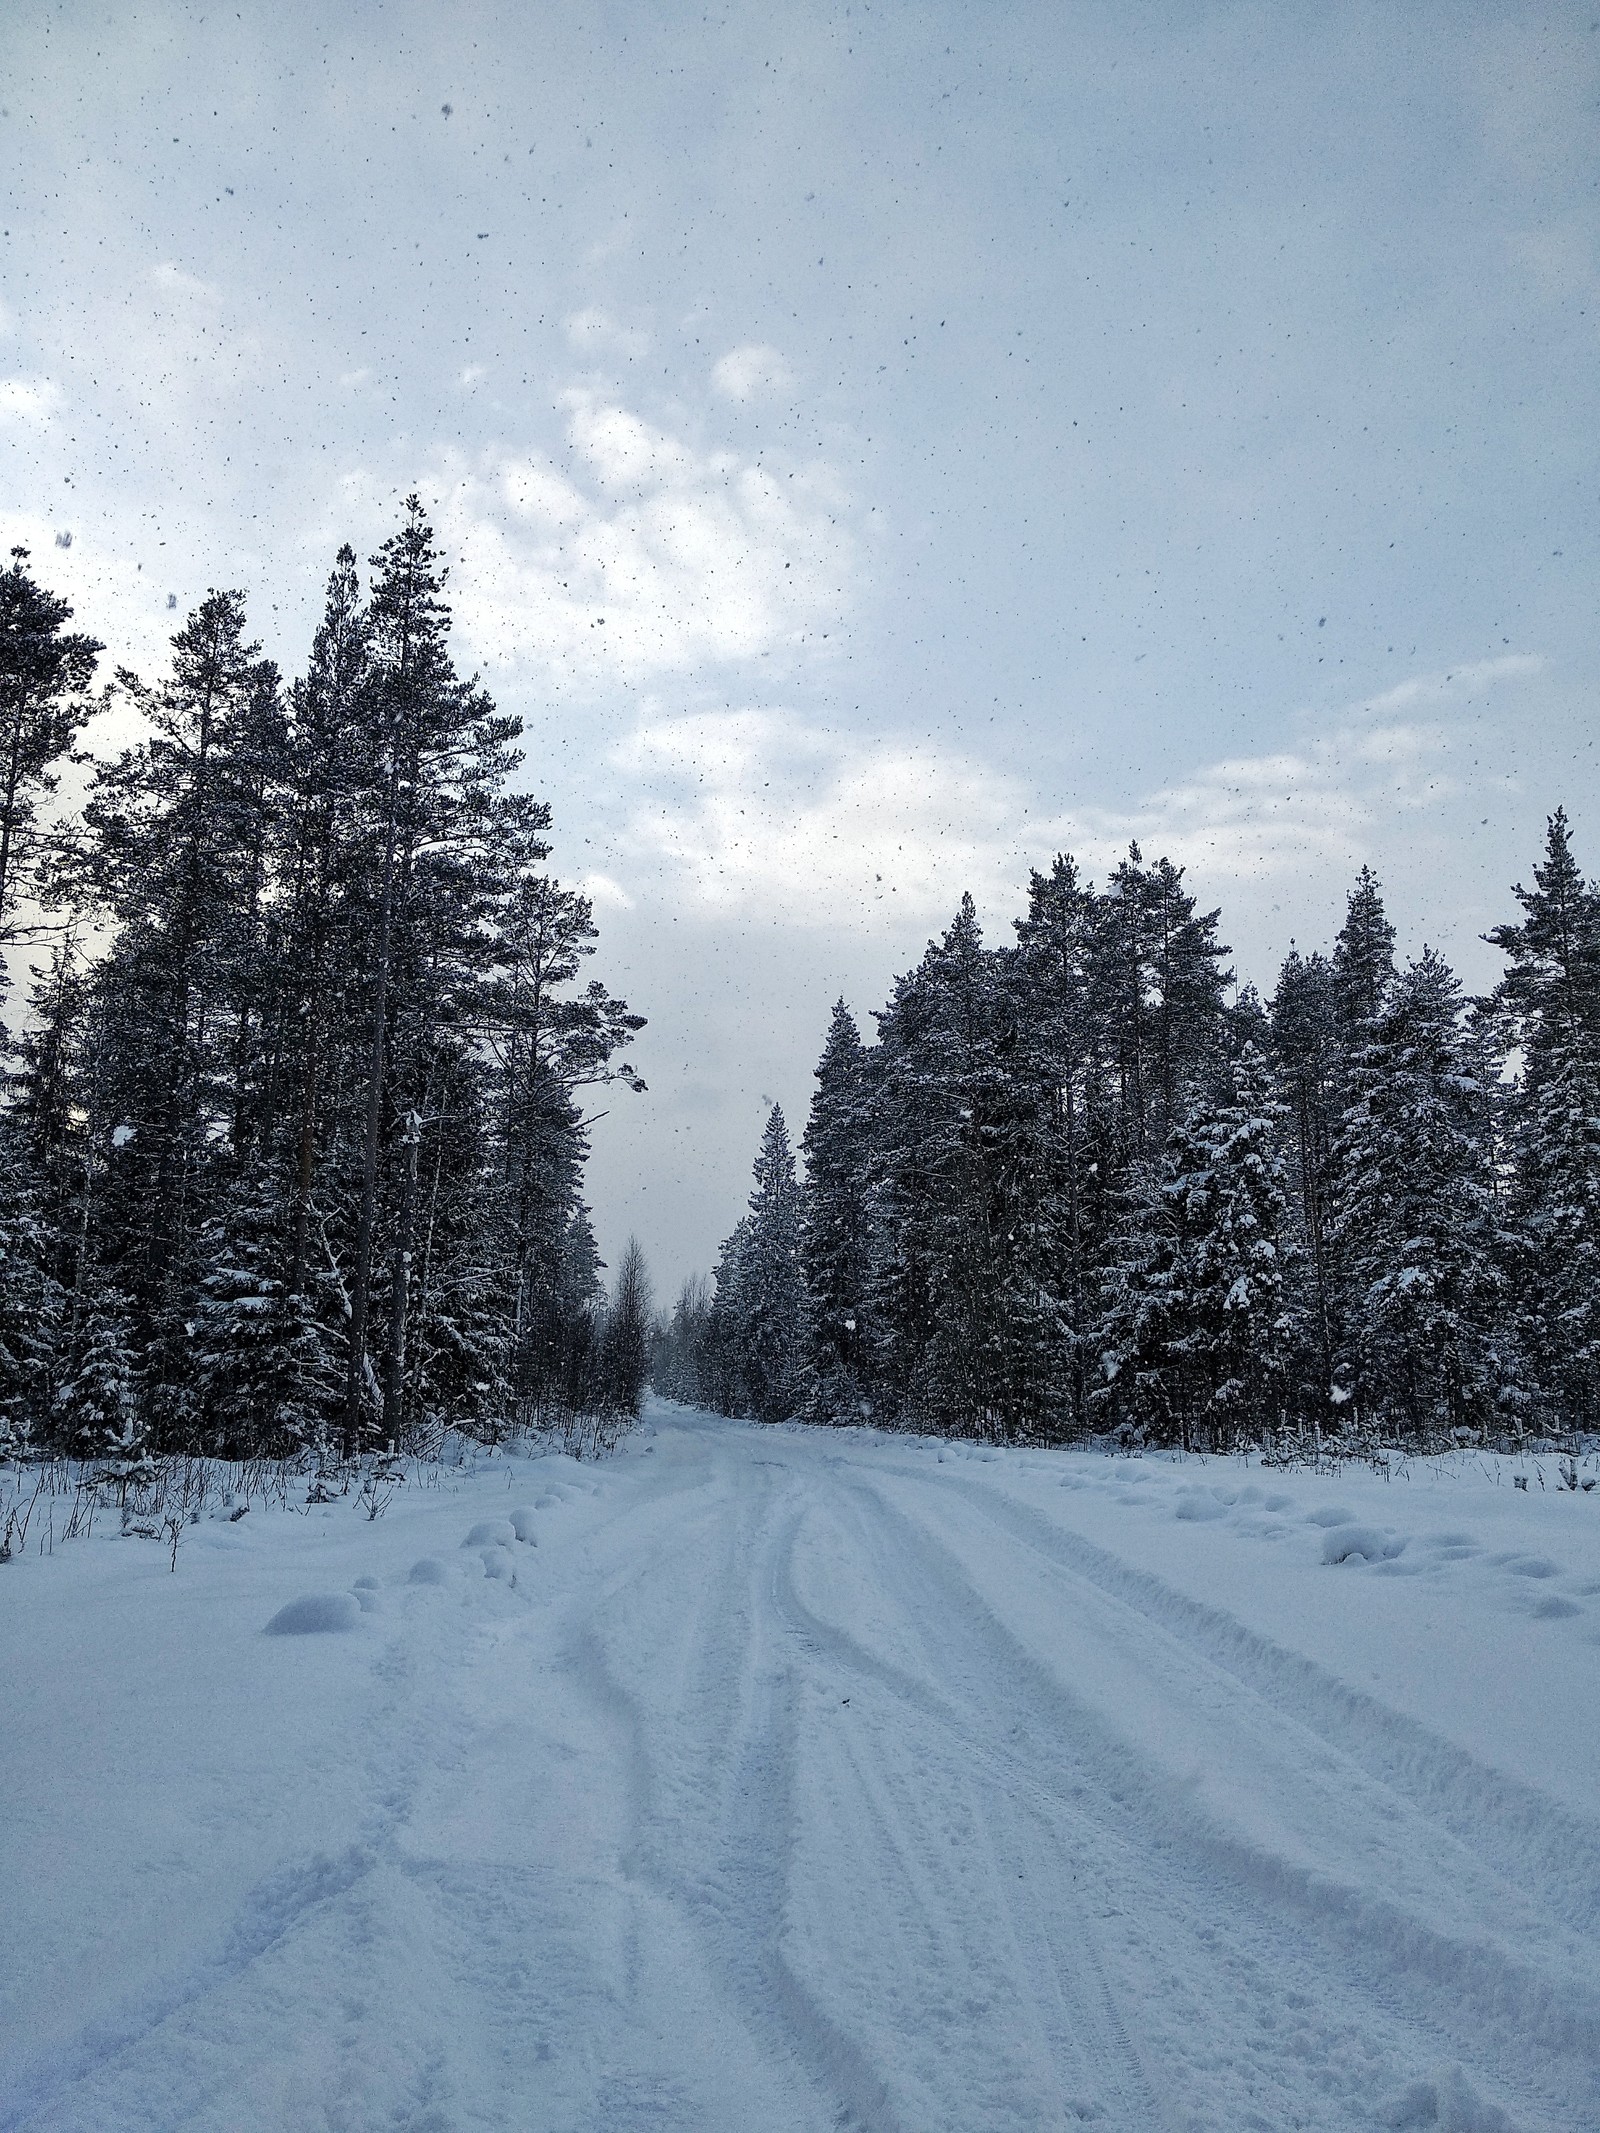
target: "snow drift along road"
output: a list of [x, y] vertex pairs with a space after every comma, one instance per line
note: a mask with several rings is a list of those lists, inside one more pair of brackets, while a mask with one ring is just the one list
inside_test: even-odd
[[194, 1528], [169, 1576], [164, 1549], [107, 1536], [1, 1570], [0, 2129], [151, 2129], [728, 2129], [935, 2129], [1446, 2128], [1565, 2133], [1600, 2127], [1599, 1496], [1514, 1491], [1494, 1467], [1417, 1468], [1409, 1479], [1274, 1477], [1223, 1462], [1112, 1461], [734, 1426], [657, 1405], [647, 1429], [607, 1465], [495, 1460], [449, 1488], [408, 1490], [376, 1526], [346, 1503]]

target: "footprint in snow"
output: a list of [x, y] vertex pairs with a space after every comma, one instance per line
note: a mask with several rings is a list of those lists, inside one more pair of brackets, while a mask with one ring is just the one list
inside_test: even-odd
[[1394, 2129], [1436, 2129], [1436, 2133], [1514, 2133], [1512, 2122], [1503, 2109], [1482, 2099], [1468, 2082], [1459, 2066], [1445, 2069], [1430, 2080], [1414, 2081], [1392, 2102], [1385, 2114], [1385, 2124]]
[[1324, 1535], [1320, 1558], [1325, 1565], [1337, 1565], [1349, 1562], [1388, 1563], [1398, 1557], [1408, 1544], [1408, 1536], [1384, 1532], [1372, 1526], [1351, 1523], [1329, 1529]]
[[1200, 1488], [1185, 1488], [1179, 1490], [1174, 1516], [1180, 1522], [1207, 1522], [1222, 1519], [1227, 1515], [1228, 1505], [1211, 1490]]
[[501, 1547], [510, 1548], [514, 1546], [518, 1537], [512, 1522], [505, 1519], [492, 1519], [479, 1522], [472, 1527], [462, 1543], [463, 1548]]

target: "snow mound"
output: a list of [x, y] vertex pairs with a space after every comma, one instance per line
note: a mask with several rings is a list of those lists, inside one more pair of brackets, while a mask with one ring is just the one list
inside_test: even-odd
[[492, 1545], [483, 1549], [481, 1555], [485, 1576], [491, 1579], [509, 1579], [515, 1583], [515, 1574], [505, 1548], [499, 1545]]
[[469, 1531], [462, 1544], [465, 1548], [499, 1547], [513, 1547], [518, 1537], [511, 1522], [503, 1519], [489, 1519], [477, 1523]]
[[509, 1515], [509, 1522], [519, 1541], [536, 1545], [535, 1526], [535, 1510], [531, 1507], [523, 1506], [512, 1510]]
[[424, 1557], [414, 1563], [409, 1573], [408, 1582], [418, 1585], [441, 1585], [446, 1582], [448, 1573], [445, 1565], [436, 1558]]
[[1351, 1523], [1336, 1527], [1325, 1533], [1321, 1551], [1322, 1563], [1332, 1565], [1354, 1560], [1375, 1562], [1391, 1560], [1399, 1556], [1407, 1544], [1407, 1537], [1386, 1533], [1375, 1527]]
[[361, 1619], [361, 1605], [352, 1593], [306, 1595], [289, 1603], [278, 1611], [266, 1626], [266, 1635], [299, 1635], [347, 1631], [356, 1627]]
[[1459, 2068], [1450, 2068], [1432, 2080], [1411, 2082], [1390, 2107], [1386, 2124], [1395, 2129], [1436, 2129], [1436, 2133], [1514, 2133], [1511, 2121], [1499, 2106], [1485, 2103], [1467, 2082]]
[[1202, 1522], [1220, 1519], [1226, 1516], [1228, 1505], [1212, 1490], [1200, 1488], [1184, 1488], [1179, 1491], [1174, 1515], [1178, 1521]]
[[1330, 1528], [1351, 1524], [1356, 1520], [1356, 1514], [1343, 1506], [1323, 1506], [1306, 1513], [1307, 1522], [1317, 1526]]

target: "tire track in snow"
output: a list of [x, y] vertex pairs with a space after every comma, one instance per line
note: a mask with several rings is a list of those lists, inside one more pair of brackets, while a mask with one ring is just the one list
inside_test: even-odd
[[[709, 1971], [718, 1977], [749, 2031], [760, 2039], [809, 2098], [816, 2126], [844, 2133], [903, 2133], [882, 2082], [857, 2045], [834, 2024], [794, 1970], [786, 1951], [788, 1893], [792, 1869], [794, 1699], [782, 1655], [771, 1648], [767, 1617], [774, 1573], [796, 1514], [778, 1511], [779, 1490], [747, 1461], [732, 1462], [731, 1521], [708, 1572], [706, 1548], [675, 1550], [611, 1597], [578, 1634], [591, 1691], [626, 1724], [630, 1740], [634, 1828], [623, 1870], [691, 1924]], [[647, 1691], [640, 1675], [664, 1669], [674, 1682], [677, 1742], [658, 1696]], [[656, 1642], [665, 1626], [676, 1648], [665, 1663]], [[670, 1573], [689, 1560], [698, 1574], [679, 1584]]]
[[[941, 1622], [940, 1679], [960, 1683], [971, 1702], [974, 1755], [1006, 1730], [996, 1719], [993, 1683], [1013, 1680], [1013, 1708], [1045, 1713], [1070, 1746], [1108, 1846], [1119, 1825], [1142, 1853], [1161, 1852], [1171, 1884], [1202, 1875], [1191, 1906], [1218, 1902], [1253, 1911], [1256, 1936], [1275, 1945], [1273, 1972], [1284, 1977], [1305, 1968], [1303, 1950], [1318, 1944], [1320, 1963], [1344, 1969], [1351, 1992], [1414, 2033], [1424, 2063], [1444, 2052], [1485, 2067], [1485, 2080], [1537, 2103], [1552, 2133], [1600, 2115], [1600, 2044], [1596, 1994], [1572, 1972], [1556, 1979], [1513, 1954], [1487, 1923], [1481, 1941], [1441, 1932], [1359, 1882], [1309, 1870], [1266, 1845], [1242, 1841], [1186, 1800], [1184, 1787], [1086, 1704], [974, 1584], [965, 1551], [885, 1491], [881, 1476], [864, 1467], [859, 1477], [888, 1533], [900, 1534], [895, 1573], [898, 1590], [922, 1588], [922, 1613]], [[948, 1514], [953, 1502], [981, 1517], [989, 1510], [959, 1486], [896, 1466], [891, 1479], [914, 1482]], [[1148, 1676], [1160, 1643], [1181, 1647], [1129, 1608], [1145, 1635], [1126, 1655], [1129, 1681]], [[1084, 1804], [1084, 1793], [995, 1749], [1020, 1782], [1041, 1783], [1065, 1804]], [[1064, 1588], [1054, 1611], [1062, 1632], [1071, 1634], [1086, 1583], [1050, 1563]], [[1339, 1753], [1319, 1740], [1318, 1758], [1335, 1770]], [[1370, 1825], [1376, 1840], [1394, 1842], [1381, 1820]], [[1160, 1908], [1161, 1892], [1146, 1890], [1138, 1902]], [[1022, 1538], [1001, 1520], [989, 1520], [1014, 1543]], [[1249, 1724], [1247, 1705], [1230, 1714]]]
[[1138, 1611], [1282, 1713], [1318, 1735], [1331, 1751], [1351, 1761], [1496, 1865], [1511, 1886], [1533, 1889], [1552, 1916], [1590, 1937], [1600, 1936], [1600, 1834], [1560, 1804], [1506, 1773], [1492, 1769], [1432, 1731], [1334, 1676], [1315, 1662], [1247, 1628], [1234, 1617], [1189, 1596], [972, 1476], [970, 1487], [927, 1471], [898, 1467], [899, 1478], [921, 1485], [956, 1489], [1022, 1543], [1049, 1556], [1061, 1568]]
[[[956, 1704], [938, 1690], [813, 1612], [797, 1590], [793, 1547], [782, 1565], [775, 1595], [780, 1614], [817, 1668], [844, 1669], [855, 1683], [858, 1708], [862, 1684], [880, 1687], [932, 1730], [931, 1751], [911, 1765], [877, 1751], [878, 1765], [900, 1763], [896, 1817], [885, 1820], [884, 1843], [897, 1852], [910, 1845], [937, 1883], [941, 1842], [923, 1809], [922, 1793], [940, 1767], [958, 1778], [974, 1842], [991, 1854], [992, 1896], [1003, 1905], [1013, 1956], [1012, 1991], [1029, 2002], [1055, 2076], [1057, 2122], [1068, 2126], [1094, 2121], [1120, 2133], [1154, 2133], [1172, 2121], [1117, 2009], [1088, 1906], [1075, 1892], [1088, 1846], [1081, 1830], [1063, 1842], [1058, 1805], [1029, 1786], [1019, 1762], [974, 1736]], [[1017, 1901], [1017, 1881], [1051, 1888], [1056, 1900], [1046, 1905]], [[805, 1517], [814, 1522], [819, 1508], [812, 1503]]]

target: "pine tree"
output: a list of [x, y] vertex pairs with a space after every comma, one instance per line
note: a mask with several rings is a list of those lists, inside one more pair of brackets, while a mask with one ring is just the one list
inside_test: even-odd
[[507, 1422], [513, 1376], [533, 1403], [565, 1386], [599, 1398], [597, 1305], [567, 1278], [582, 1222], [583, 1090], [612, 1078], [643, 1085], [615, 1056], [644, 1023], [581, 969], [596, 936], [588, 905], [548, 877], [548, 807], [507, 790], [516, 727], [450, 665], [443, 567], [414, 498], [363, 605], [351, 550], [341, 549], [307, 674], [286, 691], [248, 638], [240, 595], [213, 592], [174, 638], [171, 675], [157, 686], [119, 677], [146, 737], [96, 772], [79, 839], [78, 892], [93, 905], [109, 944], [82, 976], [65, 954], [40, 993], [12, 1093], [37, 1205], [48, 1212], [48, 1265], [76, 1325], [89, 1276], [117, 1291], [142, 1420], [157, 1451], [311, 1441], [333, 1422], [347, 1451], [369, 1435], [430, 1441], [446, 1425], [494, 1431]]
[[1054, 1300], [1060, 1338], [1057, 1363], [1067, 1421], [1079, 1431], [1089, 1428], [1091, 1351], [1096, 1320], [1096, 1294], [1110, 1228], [1118, 1160], [1104, 1015], [1100, 1011], [1106, 989], [1101, 902], [1067, 855], [1059, 855], [1048, 876], [1031, 874], [1028, 915], [1018, 921], [1013, 978], [1019, 1037], [1016, 1070], [1034, 1082], [1041, 1133], [1024, 1157], [1037, 1181], [1041, 1278]]
[[196, 1276], [195, 1243], [214, 1205], [236, 1116], [238, 978], [249, 962], [241, 946], [244, 914], [261, 893], [256, 860], [260, 834], [250, 800], [257, 729], [278, 684], [247, 637], [242, 595], [212, 592], [173, 640], [172, 674], [158, 689], [123, 671], [118, 684], [149, 726], [149, 739], [98, 770], [87, 807], [88, 881], [118, 929], [115, 945], [95, 970], [95, 1043], [106, 1093], [122, 1113], [114, 1128], [120, 1158], [99, 1211], [101, 1261], [116, 1268], [131, 1303], [152, 1429], [162, 1447], [194, 1442], [186, 1321]]
[[40, 804], [57, 790], [54, 766], [68, 757], [75, 733], [90, 710], [84, 699], [103, 645], [86, 634], [65, 632], [73, 608], [35, 583], [26, 568], [30, 551], [15, 546], [10, 569], [0, 573], [0, 950], [19, 936], [19, 898], [30, 867], [40, 855]]
[[1097, 946], [1097, 1009], [1105, 1016], [1120, 1085], [1121, 1136], [1130, 1161], [1160, 1149], [1170, 1128], [1181, 1117], [1189, 1090], [1216, 1060], [1221, 1038], [1224, 994], [1233, 974], [1220, 967], [1229, 950], [1216, 939], [1220, 912], [1197, 913], [1195, 898], [1183, 887], [1183, 871], [1164, 857], [1146, 868], [1136, 843], [1112, 875], [1100, 905], [1101, 938]]

